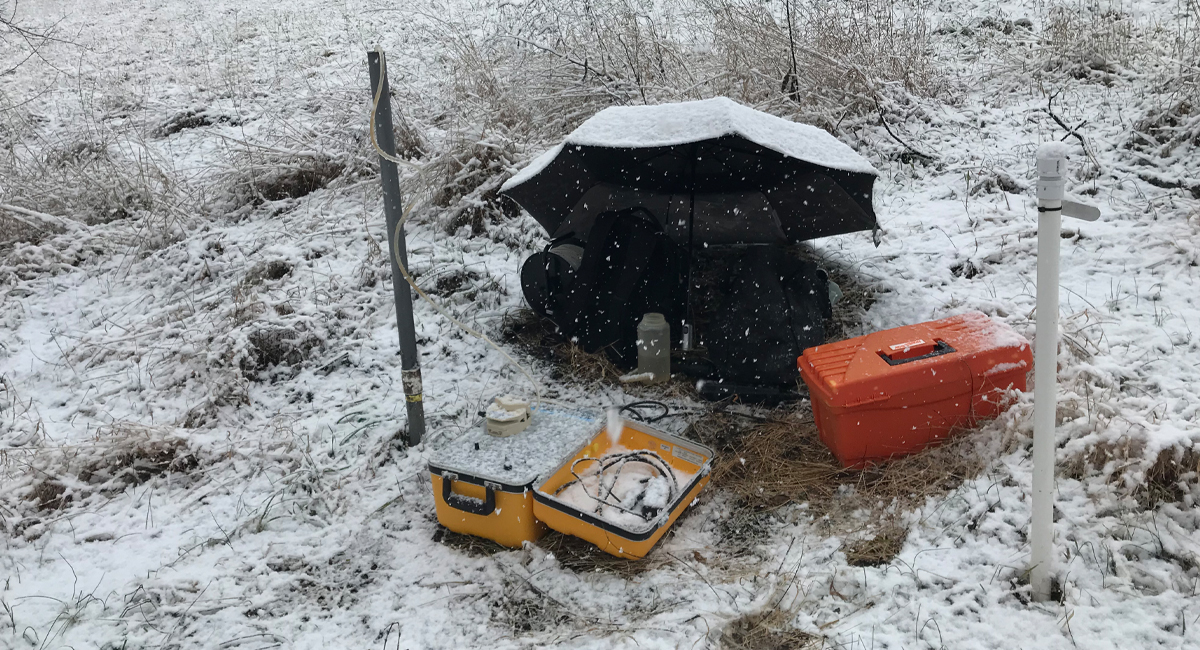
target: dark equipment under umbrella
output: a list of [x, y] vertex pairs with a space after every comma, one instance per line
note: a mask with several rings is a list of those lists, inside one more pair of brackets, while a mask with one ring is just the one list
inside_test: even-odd
[[563, 143], [539, 157], [505, 184], [501, 191], [524, 207], [556, 240], [571, 236], [585, 241], [598, 214], [640, 206], [653, 214], [668, 237], [687, 248], [689, 263], [694, 245], [782, 244], [877, 228], [871, 194], [877, 171], [861, 156], [826, 132], [751, 109], [723, 97], [707, 100], [650, 106], [614, 107], [601, 111], [572, 132]]

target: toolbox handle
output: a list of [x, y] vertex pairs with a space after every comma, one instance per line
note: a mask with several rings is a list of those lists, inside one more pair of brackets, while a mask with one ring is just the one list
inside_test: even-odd
[[894, 358], [883, 351], [879, 352], [880, 357], [890, 366], [895, 366], [946, 354], [955, 352], [955, 349], [945, 342], [941, 340], [937, 340], [931, 351], [927, 353], [916, 356]]
[[478, 499], [463, 495], [453, 494], [452, 489], [453, 482], [459, 478], [457, 474], [447, 472], [442, 474], [442, 500], [451, 507], [475, 515], [486, 516], [491, 514], [495, 509], [495, 491], [496, 485], [490, 482], [485, 482], [485, 499], [481, 501]]

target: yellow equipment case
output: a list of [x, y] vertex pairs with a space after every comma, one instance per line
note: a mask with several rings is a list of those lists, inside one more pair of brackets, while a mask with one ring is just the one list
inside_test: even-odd
[[536, 541], [547, 529], [534, 515], [532, 492], [534, 484], [542, 478], [551, 475], [571, 452], [595, 435], [601, 425], [597, 413], [541, 406], [532, 410], [531, 424], [526, 430], [509, 437], [497, 437], [487, 434], [484, 423], [435, 453], [428, 462], [438, 521], [450, 531], [491, 539], [506, 547], [519, 548], [526, 541]]
[[[642, 559], [696, 497], [710, 479], [712, 450], [706, 446], [659, 431], [639, 422], [625, 421], [620, 436], [613, 441], [605, 427], [567, 458], [566, 462], [540, 484], [534, 492], [533, 514], [552, 529], [584, 539], [613, 555], [629, 559]], [[688, 477], [660, 512], [642, 521], [626, 516], [622, 522], [596, 513], [612, 506], [584, 501], [583, 508], [579, 502], [571, 502], [560, 495], [572, 483], [581, 482], [580, 473], [591, 467], [605, 467], [605, 458], [632, 457], [645, 458], [651, 451], [655, 467], [665, 463], [676, 475]], [[603, 479], [599, 480], [611, 496], [617, 478]]]

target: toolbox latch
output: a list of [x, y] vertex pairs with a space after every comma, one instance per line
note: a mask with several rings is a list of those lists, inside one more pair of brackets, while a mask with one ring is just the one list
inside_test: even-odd
[[899, 365], [919, 360], [947, 354], [956, 351], [944, 341], [935, 340], [916, 339], [888, 346], [879, 352], [880, 357], [891, 366]]

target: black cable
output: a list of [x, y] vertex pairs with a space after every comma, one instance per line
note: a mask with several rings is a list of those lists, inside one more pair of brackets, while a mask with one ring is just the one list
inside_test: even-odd
[[[625, 405], [620, 408], [621, 413], [628, 413], [631, 419], [647, 423], [654, 423], [667, 417], [670, 415], [670, 409], [665, 403], [654, 400], [640, 400]], [[642, 409], [650, 409], [648, 408], [661, 409], [661, 412], [656, 415], [647, 415], [642, 413]]]
[[[615, 497], [613, 490], [624, 467], [630, 463], [635, 463], [648, 465], [661, 476], [669, 480], [667, 504], [672, 503], [679, 493], [678, 482], [668, 463], [657, 452], [646, 450], [633, 451], [610, 454], [597, 458], [588, 457], [576, 459], [572, 464], [570, 470], [575, 479], [567, 482], [557, 488], [553, 494], [557, 496], [572, 485], [579, 483], [585, 495], [597, 502], [596, 513], [600, 514], [605, 505], [650, 521], [662, 511], [654, 508], [642, 508], [641, 512], [625, 508], [621, 503], [614, 503], [608, 499]], [[596, 472], [587, 476], [598, 476], [597, 495], [592, 495], [583, 484], [583, 477], [576, 473], [576, 466], [583, 462], [597, 462], [598, 466]], [[606, 494], [602, 495], [606, 473], [613, 477]], [[645, 491], [635, 500], [635, 504], [641, 503], [645, 496]]]

